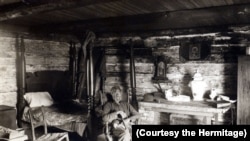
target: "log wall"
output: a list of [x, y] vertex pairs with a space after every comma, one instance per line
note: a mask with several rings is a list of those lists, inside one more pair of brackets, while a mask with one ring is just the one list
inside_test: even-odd
[[[107, 61], [106, 65], [107, 71], [106, 86], [105, 90], [108, 92], [113, 85], [118, 84], [122, 85], [125, 91], [130, 87], [129, 68], [129, 56], [126, 50], [122, 49], [133, 41], [135, 48], [144, 48], [148, 51], [149, 49], [153, 51], [153, 54], [145, 53], [143, 50], [135, 50], [135, 60], [137, 95], [139, 100], [143, 99], [143, 94], [159, 91], [159, 86], [152, 82], [152, 78], [154, 74], [154, 59], [153, 55], [160, 54], [169, 57], [170, 61], [167, 65], [167, 71], [166, 76], [170, 81], [170, 83], [160, 84], [164, 90], [171, 88], [177, 90], [182, 94], [191, 95], [190, 89], [187, 85], [191, 80], [193, 75], [198, 68], [209, 85], [208, 91], [213, 88], [220, 94], [236, 97], [237, 93], [237, 57], [245, 53], [245, 49], [249, 44], [249, 40], [250, 26], [246, 25], [244, 26], [232, 26], [230, 27], [189, 29], [167, 30], [161, 31], [114, 34], [107, 34], [97, 35], [97, 39], [95, 47], [106, 47], [106, 57]], [[45, 70], [56, 70], [65, 71], [69, 69], [69, 38], [60, 39], [53, 37], [42, 37], [25, 34], [24, 38], [26, 63], [27, 72], [33, 72]], [[0, 42], [1, 40], [0, 49], [0, 67], [1, 74], [0, 87], [0, 104], [16, 105], [16, 93], [17, 89], [16, 82], [16, 34], [5, 31], [1, 31]], [[184, 61], [180, 58], [179, 53], [180, 45], [187, 42], [198, 43], [204, 40], [211, 42], [211, 54], [205, 60], [193, 61]]]
[[[249, 44], [249, 26], [239, 26], [235, 27], [231, 26], [232, 27], [214, 28], [184, 29], [152, 32], [148, 33], [134, 33], [114, 34], [104, 35], [98, 39], [96, 46], [103, 47], [107, 47], [107, 63], [106, 65], [108, 76], [106, 80], [106, 92], [114, 85], [119, 84], [126, 89], [130, 87], [129, 74], [129, 59], [124, 46], [129, 46], [131, 40], [135, 43], [134, 48], [146, 48], [146, 50], [150, 49], [154, 52], [152, 55], [146, 54], [135, 55], [136, 78], [137, 92], [137, 96], [139, 100], [143, 100], [143, 94], [159, 91], [159, 86], [151, 81], [154, 74], [154, 56], [156, 54], [166, 56], [171, 59], [170, 60], [167, 65], [167, 71], [166, 76], [170, 81], [170, 83], [162, 83], [161, 85], [164, 90], [171, 88], [179, 92], [179, 94], [191, 95], [191, 91], [188, 85], [197, 69], [200, 71], [208, 85], [207, 92], [214, 88], [218, 94], [226, 95], [236, 99], [237, 92], [237, 56], [245, 54], [245, 49]], [[187, 43], [196, 44], [202, 41], [206, 41], [210, 43], [211, 52], [208, 57], [202, 60], [193, 61], [183, 60], [179, 54], [180, 47], [182, 43]]]
[[17, 53], [16, 48], [20, 43], [20, 39], [22, 35], [24, 39], [25, 52], [26, 64], [26, 72], [33, 73], [39, 71], [69, 71], [69, 51], [70, 43], [69, 45], [70, 38], [66, 37], [56, 38], [48, 36], [48, 37], [35, 36], [31, 34], [23, 33], [17, 33], [17, 32], [2, 30], [0, 27], [0, 75], [1, 79], [0, 80], [0, 105], [7, 105], [16, 107], [17, 101], [17, 80], [16, 59]]

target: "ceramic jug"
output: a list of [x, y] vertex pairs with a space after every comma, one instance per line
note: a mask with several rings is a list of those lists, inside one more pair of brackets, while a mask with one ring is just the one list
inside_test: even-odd
[[201, 101], [205, 98], [204, 97], [206, 90], [206, 86], [207, 86], [205, 81], [204, 81], [202, 76], [198, 71], [194, 74], [193, 79], [189, 84], [190, 89], [191, 88], [193, 100], [196, 101]]

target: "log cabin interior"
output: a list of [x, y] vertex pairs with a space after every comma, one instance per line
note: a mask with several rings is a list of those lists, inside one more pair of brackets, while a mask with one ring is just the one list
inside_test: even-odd
[[[0, 0], [0, 101], [0, 127], [15, 130], [21, 128], [30, 129], [22, 124], [25, 105], [24, 94], [35, 92], [48, 92], [55, 102], [59, 103], [68, 100], [74, 100], [87, 106], [85, 119], [92, 117], [98, 104], [105, 99], [105, 93], [109, 93], [111, 87], [118, 84], [123, 89], [124, 97], [143, 115], [137, 124], [170, 125], [181, 124], [222, 125], [239, 125], [250, 124], [250, 94], [250, 79], [249, 75], [250, 57], [250, 0], [244, 0], [109, 0], [24, 0]], [[96, 140], [93, 135], [94, 125], [86, 136], [80, 137], [89, 140]], [[32, 138], [28, 137], [22, 140], [29, 140]]]

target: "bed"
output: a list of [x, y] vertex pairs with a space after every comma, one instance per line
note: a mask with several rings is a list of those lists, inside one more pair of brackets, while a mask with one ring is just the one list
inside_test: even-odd
[[[65, 131], [72, 132], [76, 132], [79, 136], [83, 137], [85, 129], [86, 129], [88, 116], [88, 104], [85, 102], [80, 102], [76, 100], [69, 100], [61, 102], [55, 102], [50, 95], [49, 92], [29, 92], [24, 95], [25, 102], [26, 100], [26, 105], [24, 108], [22, 116], [22, 121], [29, 124], [31, 118], [32, 118], [34, 122], [38, 122], [41, 120], [42, 114], [41, 107], [43, 107], [44, 113], [47, 118], [46, 122], [49, 127], [53, 127], [58, 128]], [[32, 110], [33, 115], [32, 116], [32, 117], [29, 116], [29, 110]]]
[[[87, 129], [91, 129], [91, 125], [88, 121], [91, 117], [91, 112], [93, 109], [94, 86], [92, 49], [95, 36], [92, 32], [87, 32], [85, 40], [81, 48], [83, 49], [83, 60], [79, 62], [84, 65], [83, 70], [77, 70], [76, 68], [78, 60], [73, 60], [77, 58], [77, 57], [69, 55], [74, 59], [70, 61], [75, 63], [68, 66], [72, 66], [66, 71], [51, 71], [43, 72], [45, 71], [37, 72], [26, 72], [25, 47], [23, 38], [16, 40], [20, 40], [20, 44], [17, 44], [17, 85], [18, 89], [17, 114], [17, 122], [19, 127], [25, 127], [29, 126], [29, 121], [28, 110], [31, 109], [33, 110], [33, 115], [31, 118], [35, 120], [39, 120], [41, 112], [39, 107], [43, 106], [47, 119], [47, 123], [49, 127], [54, 127], [71, 132], [77, 132], [80, 136], [84, 136]], [[85, 99], [82, 99], [82, 96], [75, 96], [76, 88], [79, 94], [85, 93]], [[75, 78], [81, 78], [77, 75], [81, 73], [86, 77], [80, 80]], [[71, 44], [70, 49], [76, 50], [76, 46]], [[90, 48], [88, 53], [86, 47]], [[83, 87], [75, 88], [77, 86], [81, 86]]]

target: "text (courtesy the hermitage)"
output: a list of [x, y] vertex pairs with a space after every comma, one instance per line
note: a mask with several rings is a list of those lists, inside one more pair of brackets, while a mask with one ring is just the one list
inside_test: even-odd
[[156, 138], [181, 139], [194, 137], [197, 138], [210, 137], [214, 137], [218, 138], [219, 137], [235, 139], [247, 139], [248, 137], [247, 133], [249, 128], [247, 125], [246, 127], [240, 126], [195, 126], [197, 125], [191, 126], [178, 126], [164, 125], [166, 126], [159, 125], [161, 126], [153, 125], [140, 125], [138, 126], [134, 126], [132, 127], [133, 135], [132, 133], [133, 139], [133, 141], [134, 141], [134, 139], [148, 138]]

